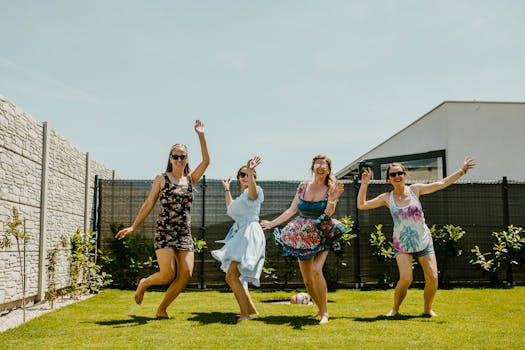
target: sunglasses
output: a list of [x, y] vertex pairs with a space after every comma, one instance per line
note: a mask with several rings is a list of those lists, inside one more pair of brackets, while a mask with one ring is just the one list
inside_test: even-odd
[[393, 172], [389, 173], [389, 177], [392, 178], [397, 177], [395, 176], [400, 176], [405, 175], [405, 172], [403, 171], [399, 171], [397, 172]]
[[185, 160], [187, 156], [186, 155], [182, 155], [172, 154], [171, 157], [174, 160], [179, 160], [177, 159], [184, 160]]
[[328, 169], [328, 165], [326, 164], [317, 163], [313, 165], [314, 170], [315, 169], [320, 168]]
[[243, 178], [247, 176], [247, 174], [243, 172], [238, 172], [237, 177]]

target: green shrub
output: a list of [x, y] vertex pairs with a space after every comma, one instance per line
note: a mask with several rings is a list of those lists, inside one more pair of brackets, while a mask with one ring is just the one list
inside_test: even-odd
[[510, 225], [507, 231], [496, 232], [492, 232], [492, 236], [496, 238], [496, 241], [493, 245], [493, 253], [482, 253], [477, 245], [470, 251], [475, 255], [469, 262], [473, 265], [477, 266], [485, 273], [489, 273], [493, 284], [498, 284], [498, 274], [502, 271], [507, 271], [507, 284], [512, 286], [512, 271], [511, 269], [513, 265], [518, 265], [523, 256], [525, 241], [525, 237], [521, 237], [523, 228]]

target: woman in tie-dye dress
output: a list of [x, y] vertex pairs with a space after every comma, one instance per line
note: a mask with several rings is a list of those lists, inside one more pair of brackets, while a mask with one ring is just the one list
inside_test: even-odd
[[406, 186], [405, 179], [407, 174], [404, 166], [398, 163], [391, 163], [386, 170], [386, 177], [394, 189], [393, 190], [366, 201], [366, 194], [371, 175], [370, 168], [365, 169], [362, 175], [362, 183], [358, 194], [357, 205], [358, 209], [363, 210], [373, 209], [386, 205], [390, 210], [394, 225], [393, 234], [393, 244], [400, 277], [395, 289], [393, 307], [387, 314], [388, 318], [394, 316], [398, 313], [400, 306], [406, 295], [413, 278], [412, 265], [413, 258], [417, 258], [423, 270], [425, 278], [424, 301], [424, 314], [431, 316], [437, 316], [432, 309], [432, 303], [437, 290], [438, 282], [438, 275], [437, 264], [430, 231], [426, 224], [419, 196], [437, 191], [446, 188], [455, 182], [469, 170], [475, 166], [471, 158], [466, 158], [462, 167], [457, 171], [445, 178], [436, 182], [425, 184], [418, 183]]

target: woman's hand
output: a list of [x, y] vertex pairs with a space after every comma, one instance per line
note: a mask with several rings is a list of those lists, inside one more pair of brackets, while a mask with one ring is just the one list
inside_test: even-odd
[[271, 229], [272, 227], [271, 222], [267, 220], [262, 220], [261, 219], [260, 224], [263, 230]]
[[197, 134], [204, 134], [204, 123], [200, 120], [196, 120], [195, 122], [195, 126], [194, 128]]
[[461, 168], [462, 173], [465, 174], [466, 174], [468, 170], [472, 169], [476, 164], [475, 164], [473, 159], [469, 157], [466, 157], [464, 161], [464, 163], [462, 167]]
[[256, 156], [248, 160], [246, 166], [249, 171], [253, 171], [261, 162], [261, 158], [258, 156]]
[[336, 181], [330, 188], [329, 191], [328, 201], [331, 202], [338, 201], [340, 197], [344, 191], [344, 184], [341, 182]]
[[229, 191], [230, 189], [231, 177], [227, 178], [229, 179], [223, 180], [222, 179], [222, 183], [224, 191]]
[[128, 235], [132, 233], [133, 233], [134, 229], [133, 227], [128, 227], [119, 231], [115, 236], [116, 239], [120, 240], [124, 238]]
[[371, 177], [372, 173], [370, 168], [368, 167], [369, 168], [365, 168], [362, 174], [361, 178], [361, 182], [364, 184], [368, 184], [371, 179]]

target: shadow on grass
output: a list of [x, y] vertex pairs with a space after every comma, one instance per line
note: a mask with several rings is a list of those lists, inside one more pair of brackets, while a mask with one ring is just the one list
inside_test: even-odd
[[130, 315], [130, 318], [125, 320], [117, 320], [99, 321], [95, 322], [96, 324], [104, 326], [114, 326], [115, 328], [135, 326], [143, 325], [150, 321], [155, 320], [157, 320], [157, 318], [147, 317], [144, 316]]
[[[357, 317], [353, 318], [354, 321], [359, 322], [365, 322], [388, 321], [404, 321], [414, 319], [422, 319], [431, 320], [434, 322], [436, 321], [436, 317], [432, 317], [426, 314], [412, 315], [407, 315], [397, 314], [397, 315], [390, 317], [388, 317], [384, 315], [380, 315], [373, 317]], [[437, 321], [437, 323], [444, 323], [444, 321]]]
[[196, 316], [188, 319], [190, 321], [195, 321], [201, 324], [211, 324], [215, 323], [226, 324], [237, 324], [238, 314], [233, 313], [229, 312], [228, 313], [216, 312], [211, 312], [207, 313], [191, 313]]
[[264, 317], [257, 317], [252, 320], [262, 322], [269, 324], [276, 325], [288, 325], [295, 329], [301, 330], [304, 326], [313, 325], [318, 325], [319, 321], [313, 317], [307, 316], [268, 316]]

